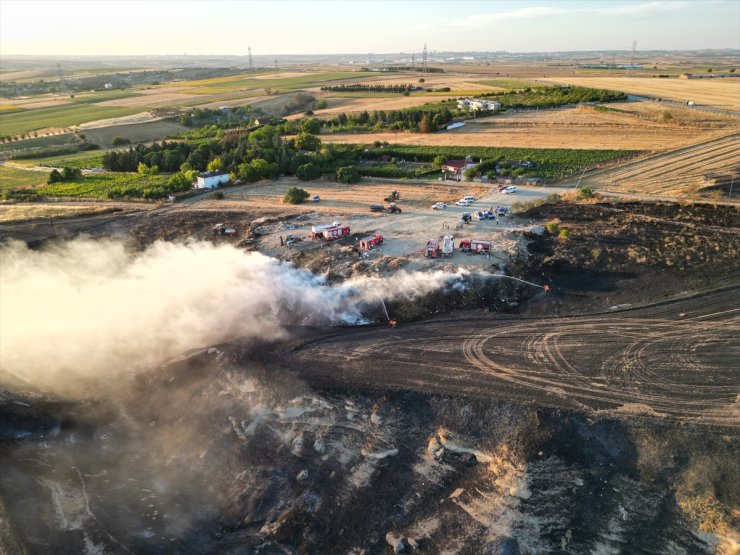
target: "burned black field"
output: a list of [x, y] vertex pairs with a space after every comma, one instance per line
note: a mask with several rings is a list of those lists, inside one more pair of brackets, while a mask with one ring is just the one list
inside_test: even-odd
[[[737, 208], [633, 203], [578, 204], [561, 202], [533, 207], [525, 216], [570, 230], [565, 238], [550, 232], [526, 236], [528, 248], [506, 267], [505, 273], [549, 286], [549, 292], [504, 280], [466, 277], [456, 287], [431, 291], [421, 297], [388, 299], [387, 311], [399, 324], [391, 328], [379, 307], [368, 303], [365, 326], [328, 326], [305, 318], [289, 321], [277, 337], [231, 337], [142, 370], [111, 372], [108, 379], [88, 380], [78, 395], [53, 394], [34, 387], [5, 387], [0, 396], [0, 544], [7, 553], [585, 553], [735, 553], [738, 547], [740, 384], [740, 281], [737, 269], [740, 223]], [[118, 232], [132, 230], [147, 243], [176, 216], [184, 229], [208, 231], [201, 211], [193, 216], [174, 214], [112, 226]], [[261, 314], [255, 328], [292, 313], [286, 309]]]

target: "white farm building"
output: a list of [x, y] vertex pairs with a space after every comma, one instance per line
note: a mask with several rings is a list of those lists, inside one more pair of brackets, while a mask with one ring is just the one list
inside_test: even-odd
[[212, 189], [217, 188], [220, 184], [229, 182], [229, 177], [228, 173], [221, 171], [215, 171], [213, 172], [205, 172], [198, 175], [196, 181], [195, 188], [200, 189]]
[[491, 111], [501, 109], [501, 104], [495, 101], [473, 98], [465, 98], [457, 101], [458, 108], [462, 110], [473, 111]]

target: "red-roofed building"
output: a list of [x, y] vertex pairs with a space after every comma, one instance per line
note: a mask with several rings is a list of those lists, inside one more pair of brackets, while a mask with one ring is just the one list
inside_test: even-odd
[[473, 163], [472, 159], [469, 155], [466, 159], [453, 159], [445, 161], [441, 166], [441, 170], [444, 174], [445, 179], [455, 179], [459, 181], [463, 176], [466, 170], [476, 166], [477, 164]]

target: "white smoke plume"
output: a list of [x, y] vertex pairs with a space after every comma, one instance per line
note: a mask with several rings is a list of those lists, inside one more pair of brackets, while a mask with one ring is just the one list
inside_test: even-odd
[[66, 384], [82, 379], [104, 382], [163, 361], [190, 350], [241, 337], [272, 339], [285, 335], [284, 324], [356, 324], [364, 321], [361, 307], [395, 298], [411, 299], [460, 280], [462, 274], [401, 272], [391, 278], [356, 278], [337, 286], [328, 286], [321, 277], [258, 253], [246, 253], [229, 246], [214, 246], [208, 243], [156, 243], [143, 252], [130, 252], [120, 241], [79, 239], [34, 252], [21, 243], [13, 243], [0, 248], [0, 383], [19, 379], [38, 389], [59, 391]]

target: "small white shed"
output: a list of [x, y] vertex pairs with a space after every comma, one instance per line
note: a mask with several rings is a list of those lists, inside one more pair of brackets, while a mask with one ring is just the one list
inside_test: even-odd
[[212, 189], [217, 188], [220, 184], [229, 182], [229, 174], [222, 171], [216, 171], [212, 172], [205, 172], [198, 175], [196, 181], [195, 188], [200, 189]]

